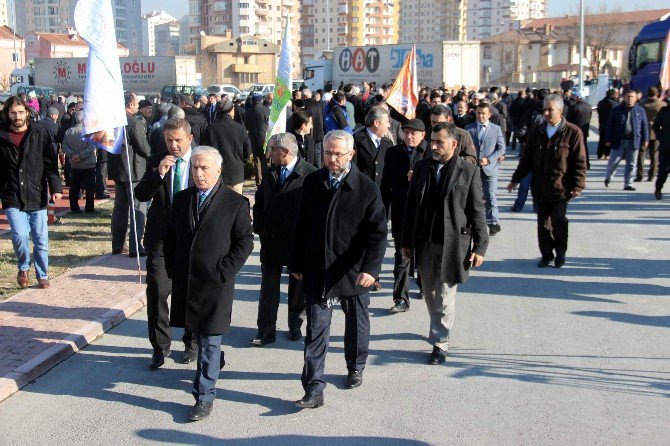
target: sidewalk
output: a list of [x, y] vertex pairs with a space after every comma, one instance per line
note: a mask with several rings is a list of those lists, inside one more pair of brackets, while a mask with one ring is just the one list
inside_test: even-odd
[[72, 270], [52, 280], [50, 290], [41, 290], [36, 288], [28, 289], [0, 303], [0, 402], [14, 394], [21, 388], [109, 330], [145, 305], [145, 285], [138, 283], [136, 260], [123, 256], [106, 255], [98, 258], [87, 265]]

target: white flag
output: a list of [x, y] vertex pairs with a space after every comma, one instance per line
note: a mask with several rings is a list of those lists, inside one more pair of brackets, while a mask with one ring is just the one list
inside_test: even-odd
[[82, 137], [99, 147], [115, 154], [119, 154], [124, 138], [124, 128], [127, 124], [123, 86], [120, 67], [111, 0], [79, 0], [75, 8], [74, 19], [76, 28], [79, 34], [89, 45], [89, 51], [84, 101], [84, 112]]

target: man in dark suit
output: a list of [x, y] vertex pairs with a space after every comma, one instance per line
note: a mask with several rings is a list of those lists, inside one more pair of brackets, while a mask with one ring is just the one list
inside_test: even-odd
[[362, 385], [362, 374], [367, 360], [369, 337], [368, 289], [379, 275], [384, 255], [387, 230], [385, 211], [378, 187], [352, 163], [354, 152], [353, 137], [347, 131], [333, 130], [324, 137], [324, 168], [308, 175], [303, 184], [300, 213], [297, 221], [290, 270], [298, 280], [302, 280], [306, 303], [307, 325], [304, 354], [304, 366], [301, 378], [305, 396], [295, 404], [301, 408], [315, 408], [323, 405], [323, 391], [326, 385], [323, 378], [333, 304], [339, 300], [345, 315], [344, 349], [348, 372], [346, 388], [354, 388]]
[[478, 163], [481, 168], [481, 179], [484, 195], [487, 222], [491, 235], [497, 234], [501, 229], [499, 222], [499, 215], [496, 196], [497, 188], [499, 159], [505, 155], [505, 145], [504, 134], [499, 126], [490, 122], [491, 108], [489, 104], [482, 102], [477, 106], [476, 111], [477, 122], [466, 127], [474, 142], [477, 150]]
[[429, 359], [429, 364], [440, 364], [446, 360], [450, 334], [454, 321], [457, 284], [467, 282], [470, 267], [478, 267], [482, 264], [488, 244], [488, 237], [482, 199], [482, 190], [479, 168], [455, 155], [457, 144], [454, 123], [441, 123], [434, 127], [431, 136], [431, 147], [432, 159], [426, 159], [418, 162], [409, 185], [402, 235], [402, 252], [407, 258], [415, 252], [418, 270], [421, 275], [424, 295], [430, 316], [430, 331], [429, 340], [434, 347]]
[[[456, 153], [467, 161], [475, 165], [478, 163], [476, 149], [473, 139], [467, 131], [457, 126], [456, 131], [457, 146]], [[433, 127], [442, 122], [453, 122], [453, 119], [446, 106], [442, 105], [438, 105], [430, 109], [430, 117], [431, 129], [427, 129], [427, 134], [426, 139], [429, 140], [432, 127]]]
[[[146, 173], [134, 190], [138, 200], [144, 202], [152, 202], [148, 211], [144, 241], [144, 245], [148, 254], [146, 265], [147, 275], [146, 279], [147, 313], [149, 340], [153, 348], [153, 355], [149, 365], [150, 369], [159, 369], [164, 363], [165, 358], [171, 355], [171, 333], [169, 321], [168, 297], [171, 291], [172, 281], [167, 275], [163, 250], [163, 240], [167, 232], [172, 202], [176, 193], [194, 184], [190, 174], [190, 166], [192, 138], [190, 124], [184, 119], [172, 119], [166, 121], [162, 129], [167, 147], [167, 151], [153, 155], [149, 159]], [[193, 363], [197, 356], [197, 344], [190, 331], [185, 331], [182, 341], [186, 344], [181, 363]]]
[[252, 151], [250, 139], [243, 125], [236, 122], [232, 119], [231, 113], [234, 109], [234, 105], [230, 99], [226, 99], [218, 103], [219, 111], [219, 119], [207, 128], [205, 135], [205, 140], [207, 144], [218, 149], [223, 158], [223, 167], [222, 180], [225, 185], [231, 189], [241, 194], [243, 193], [244, 172], [244, 165], [250, 156]]
[[265, 142], [267, 131], [270, 111], [268, 107], [264, 106], [262, 102], [263, 98], [259, 93], [252, 95], [252, 107], [245, 111], [244, 120], [244, 124], [247, 130], [251, 144], [251, 149], [254, 159], [254, 163], [256, 171], [256, 185], [259, 186], [262, 180], [262, 176], [267, 166], [266, 154], [263, 147]]
[[584, 146], [586, 150], [587, 164], [587, 169], [590, 169], [590, 161], [588, 151], [588, 139], [592, 114], [592, 109], [589, 103], [585, 102], [582, 98], [580, 93], [574, 93], [573, 95], [574, 99], [569, 106], [567, 111], [566, 120], [579, 128], [582, 132], [584, 142]]
[[[268, 168], [256, 193], [253, 208], [253, 220], [254, 232], [260, 235], [261, 249], [260, 256], [262, 276], [257, 324], [258, 331], [251, 344], [258, 347], [275, 342], [278, 305], [280, 300], [280, 285], [282, 269], [289, 264], [296, 222], [300, 207], [300, 198], [303, 182], [307, 175], [318, 169], [298, 156], [298, 145], [294, 136], [288, 132], [271, 136], [269, 144], [272, 165]], [[303, 284], [290, 274], [288, 290], [288, 319], [289, 339], [293, 341], [301, 340], [301, 330], [305, 307], [302, 285]]]
[[467, 102], [463, 101], [456, 102], [456, 114], [453, 118], [453, 122], [458, 128], [465, 129], [465, 127], [471, 124], [475, 121], [474, 117], [468, 113], [468, 106]]
[[208, 101], [204, 108], [205, 113], [204, 113], [207, 120], [208, 125], [210, 125], [218, 119], [219, 110], [217, 108], [217, 95], [213, 93], [208, 95]]
[[315, 145], [315, 166], [319, 168], [322, 166], [322, 147], [324, 135], [324, 104], [321, 100], [317, 101], [312, 98], [312, 92], [308, 89], [303, 89], [302, 93], [306, 111], [310, 113], [312, 117], [312, 129], [311, 136], [313, 137]]
[[311, 135], [313, 124], [313, 118], [310, 112], [304, 109], [300, 109], [293, 113], [291, 121], [291, 126], [288, 130], [296, 139], [298, 146], [298, 155], [303, 159], [313, 166], [317, 166], [317, 156], [314, 139]]
[[[112, 254], [121, 254], [126, 252], [124, 245], [129, 226], [130, 202], [130, 189], [134, 183], [138, 183], [145, 173], [148, 159], [151, 151], [146, 134], [146, 128], [143, 122], [134, 117], [139, 107], [139, 101], [135, 93], [125, 93], [125, 99], [127, 123], [126, 130], [128, 146], [121, 149], [120, 155], [108, 155], [109, 173], [109, 178], [115, 181], [115, 198], [111, 221], [112, 243]], [[140, 256], [147, 255], [141, 241], [144, 230], [147, 208], [147, 203], [143, 203], [136, 198], [132, 204], [133, 214], [130, 219], [130, 223], [136, 225], [134, 230], [131, 225], [130, 236], [130, 257], [135, 257], [138, 253], [135, 248], [138, 247]], [[132, 167], [128, 172], [128, 165]], [[137, 242], [135, 238], [135, 231], [137, 235]]]
[[177, 97], [178, 106], [183, 109], [187, 120], [191, 126], [193, 136], [195, 145], [201, 144], [205, 136], [205, 132], [208, 126], [207, 120], [199, 108], [195, 107], [192, 95], [182, 94]]
[[365, 128], [355, 133], [354, 138], [354, 143], [355, 151], [354, 162], [361, 173], [367, 176], [378, 185], [381, 184], [385, 156], [386, 150], [393, 145], [386, 135], [390, 127], [390, 115], [387, 110], [379, 106], [375, 106], [370, 109], [365, 119]]
[[201, 146], [194, 149], [191, 156], [191, 174], [195, 186], [175, 194], [164, 247], [167, 272], [172, 279], [172, 310], [170, 316], [171, 326], [184, 327], [197, 337], [198, 347], [197, 369], [192, 392], [196, 400], [189, 416], [190, 420], [197, 421], [206, 418], [211, 412], [216, 393], [216, 383], [220, 370], [225, 363], [221, 350], [222, 334], [229, 331], [235, 286], [235, 277], [254, 248], [249, 203], [247, 199], [224, 186], [221, 180], [221, 167], [223, 159], [216, 148]]
[[426, 134], [423, 122], [419, 119], [411, 119], [403, 126], [404, 142], [388, 149], [385, 156], [384, 167], [380, 188], [383, 202], [388, 216], [390, 210], [395, 251], [394, 262], [394, 280], [393, 295], [394, 305], [390, 310], [394, 313], [408, 311], [410, 303], [409, 298], [409, 279], [411, 258], [402, 256], [401, 245], [402, 226], [409, 183], [409, 173], [418, 161], [430, 156], [430, 151], [427, 143], [424, 139]]

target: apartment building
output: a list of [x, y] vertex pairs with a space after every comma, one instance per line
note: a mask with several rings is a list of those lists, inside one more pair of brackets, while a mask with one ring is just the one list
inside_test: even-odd
[[143, 44], [142, 53], [143, 55], [152, 56], [156, 55], [156, 51], [155, 30], [156, 26], [163, 24], [175, 22], [176, 19], [164, 11], [153, 11], [142, 16], [142, 46]]
[[155, 41], [155, 52], [151, 55], [162, 56], [175, 56], [180, 54], [180, 21], [173, 21], [156, 25], [154, 29]]
[[466, 39], [467, 15], [467, 8], [468, 0], [404, 0], [400, 2], [399, 27], [399, 43], [414, 43], [444, 41], [460, 41]]
[[468, 40], [478, 40], [508, 31], [513, 28], [513, 23], [520, 20], [537, 19], [546, 17], [547, 0], [469, 0], [467, 7], [467, 27], [466, 36]]

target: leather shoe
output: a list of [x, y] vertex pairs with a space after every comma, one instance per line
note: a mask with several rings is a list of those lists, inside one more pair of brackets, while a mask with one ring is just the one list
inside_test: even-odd
[[501, 228], [499, 224], [490, 224], [492, 225], [488, 225], [490, 235], [493, 236], [500, 232], [501, 230]]
[[393, 313], [407, 312], [410, 309], [408, 304], [404, 299], [400, 299], [396, 301], [394, 306], [390, 308], [390, 312]]
[[181, 361], [182, 364], [187, 364], [195, 362], [197, 359], [197, 353], [194, 349], [190, 348], [185, 348]]
[[662, 198], [662, 191], [658, 189], [656, 189], [654, 193], [654, 197], [658, 200], [661, 200]]
[[38, 279], [38, 287], [41, 289], [48, 289], [50, 286], [50, 282], [49, 280], [45, 278], [46, 279]]
[[261, 347], [265, 345], [274, 343], [276, 342], [276, 338], [274, 336], [270, 337], [265, 337], [255, 336], [250, 342], [251, 345], [255, 347]]
[[165, 357], [169, 357], [171, 352], [169, 350], [165, 355], [161, 352], [157, 352], [152, 355], [152, 358], [149, 367], [151, 370], [155, 370], [160, 368], [160, 367], [164, 365], [165, 359]]
[[447, 353], [447, 352], [443, 350], [436, 346], [435, 345], [429, 359], [429, 364], [434, 365], [436, 365], [444, 363], [446, 359]]
[[17, 284], [23, 289], [27, 288], [29, 286], [29, 282], [28, 271], [19, 271], [17, 275]]
[[[140, 251], [139, 256], [140, 257], [146, 257], [147, 255], [148, 254], [144, 251]], [[128, 254], [129, 258], [133, 258], [137, 257], [137, 254], [135, 253], [130, 253]]]
[[424, 296], [423, 291], [419, 291], [414, 297], [415, 299], [420, 300], [424, 299]]
[[298, 341], [302, 339], [302, 334], [300, 330], [299, 329], [297, 330], [290, 330], [289, 335], [289, 340], [292, 341]]
[[346, 381], [346, 387], [347, 389], [351, 389], [356, 388], [361, 386], [363, 380], [362, 377], [362, 371], [349, 371]]
[[611, 180], [607, 178], [604, 180], [604, 184], [606, 188], [609, 188], [610, 181]]
[[560, 268], [564, 265], [566, 261], [565, 256], [559, 255], [557, 255], [555, 260], [554, 267], [556, 268]]
[[316, 408], [320, 407], [324, 405], [324, 399], [323, 394], [315, 395], [309, 394], [305, 394], [302, 399], [295, 402], [295, 405], [299, 408]]
[[551, 261], [554, 259], [552, 258], [544, 258], [544, 257], [538, 262], [537, 267], [540, 268], [545, 268], [549, 266]]
[[636, 189], [635, 187], [631, 186], [628, 186], [624, 187], [624, 190], [627, 191], [635, 191]]
[[112, 197], [108, 194], [103, 194], [101, 195], [96, 195], [95, 198], [98, 199], [108, 199]]
[[126, 254], [128, 254], [128, 249], [124, 247], [124, 248], [117, 249], [113, 249], [112, 252], [113, 255]]
[[211, 413], [213, 407], [213, 403], [209, 402], [196, 402], [191, 411], [189, 415], [189, 421], [199, 421], [204, 419], [208, 417]]

